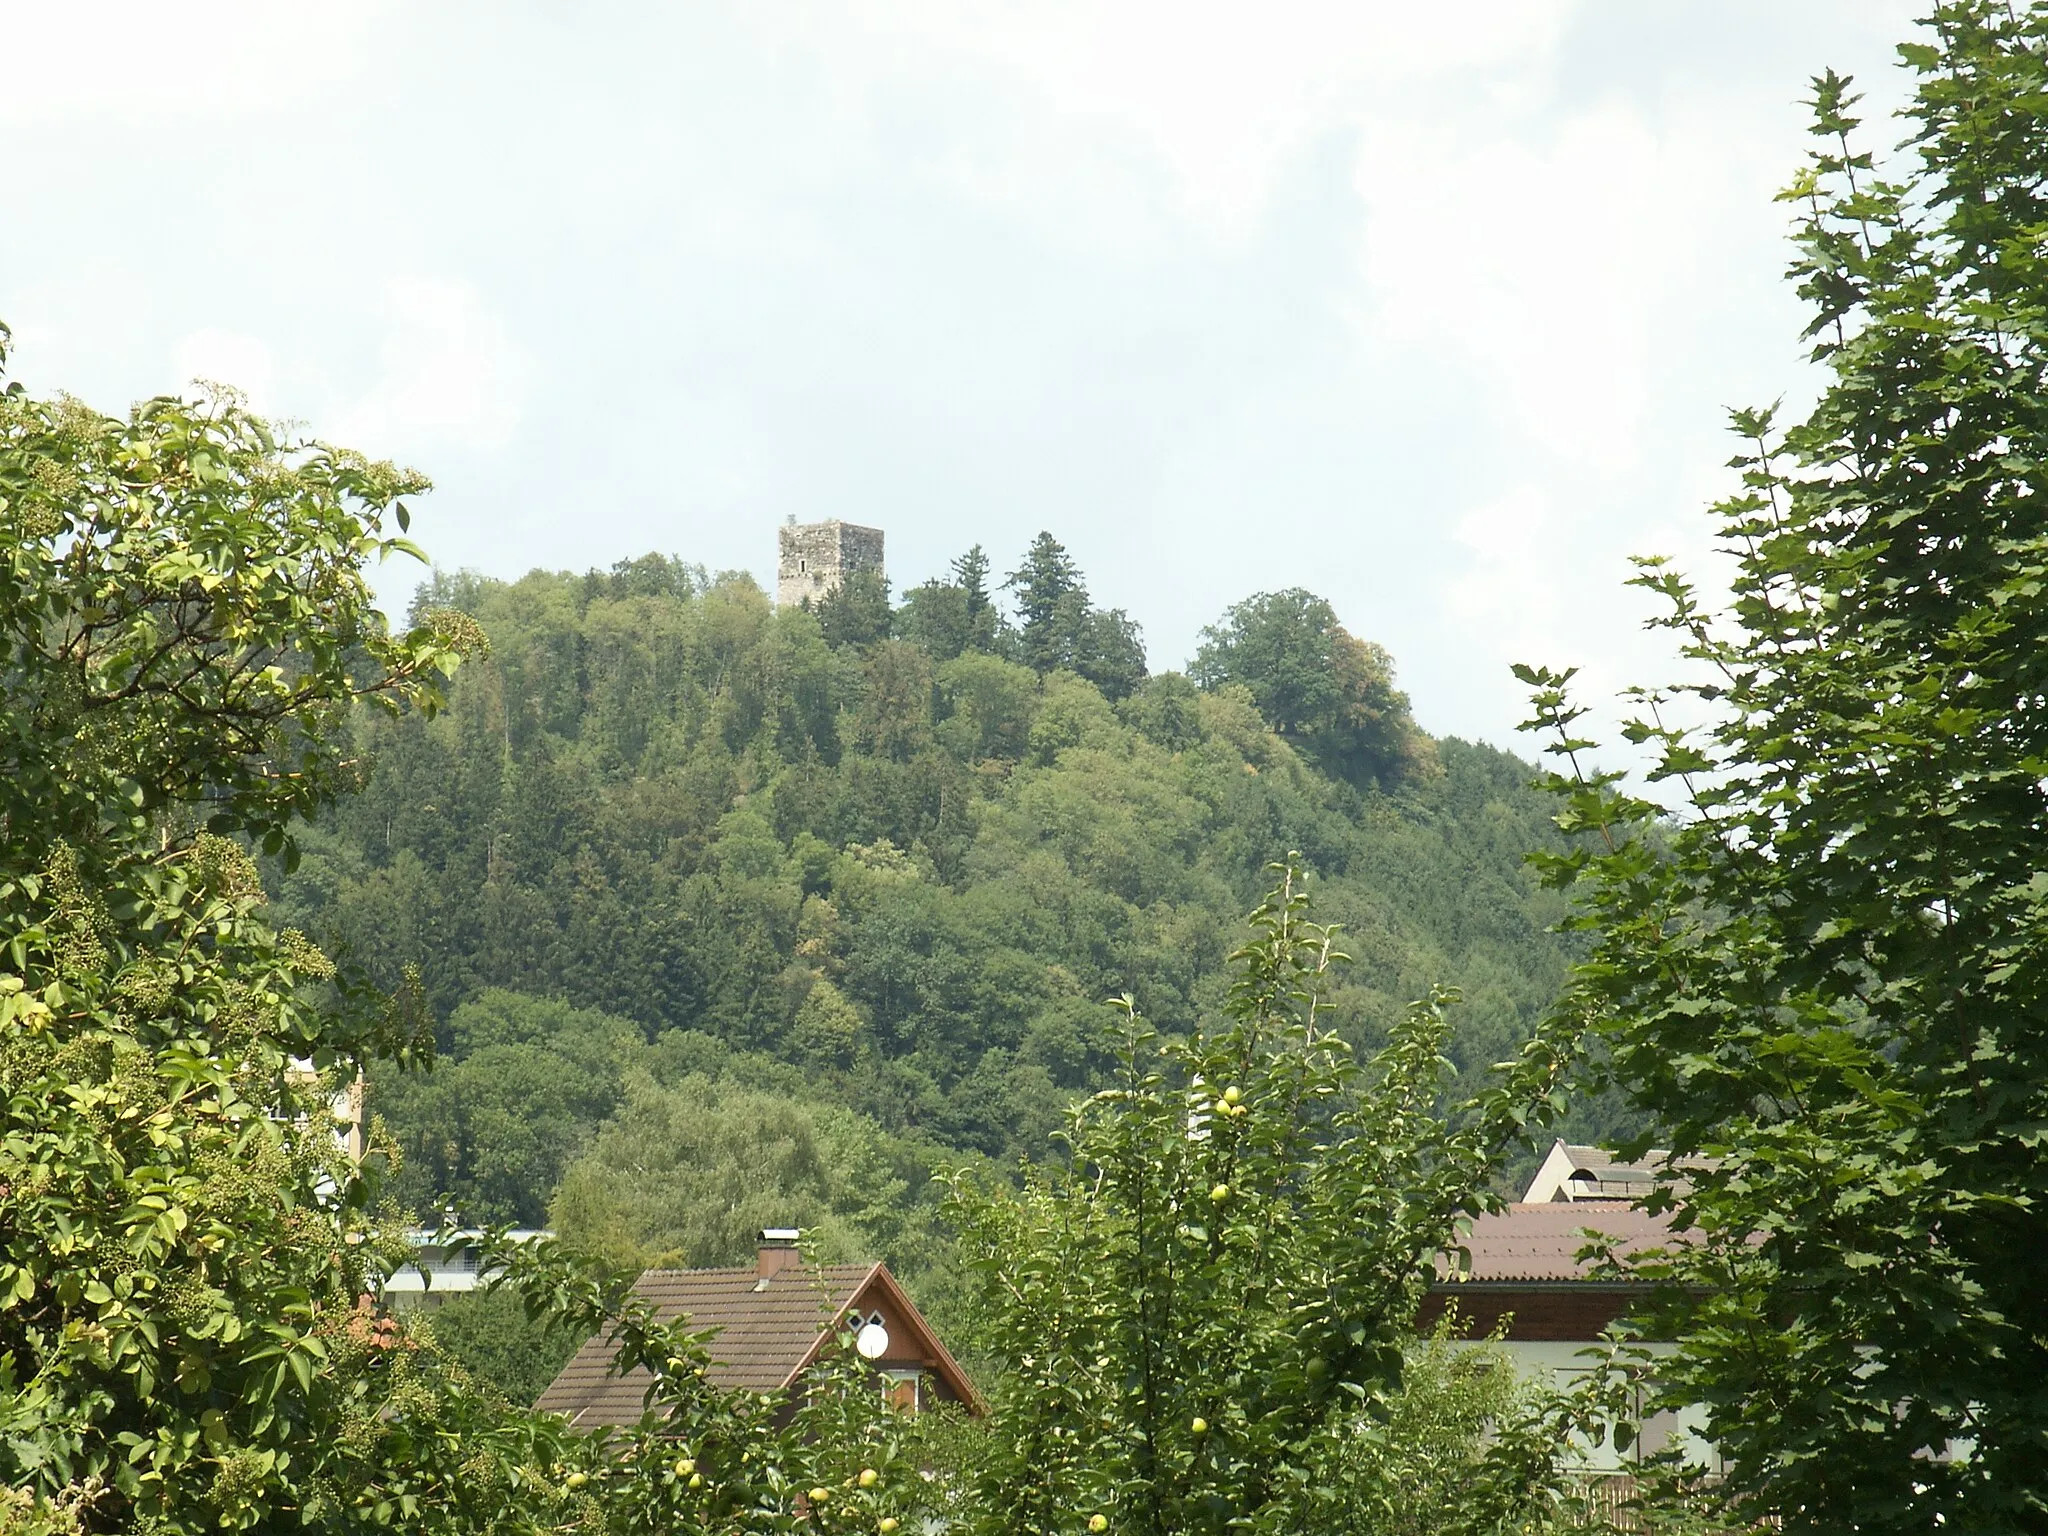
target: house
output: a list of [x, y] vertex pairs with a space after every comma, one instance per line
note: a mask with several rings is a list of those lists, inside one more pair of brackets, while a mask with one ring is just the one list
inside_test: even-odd
[[1452, 1302], [1475, 1335], [1486, 1336], [1506, 1317], [1508, 1341], [1592, 1343], [1647, 1293], [1641, 1283], [1594, 1278], [1577, 1255], [1589, 1243], [1588, 1230], [1602, 1233], [1622, 1256], [1669, 1241], [1669, 1216], [1650, 1214], [1627, 1202], [1524, 1202], [1471, 1218], [1464, 1234], [1465, 1261], [1442, 1264], [1438, 1281], [1431, 1286], [1420, 1321], [1428, 1329]]
[[[860, 1354], [870, 1362], [890, 1403], [913, 1413], [938, 1402], [954, 1402], [979, 1415], [983, 1404], [967, 1377], [883, 1263], [810, 1266], [802, 1262], [795, 1229], [769, 1229], [762, 1234], [754, 1267], [645, 1271], [634, 1292], [654, 1305], [661, 1322], [685, 1317], [693, 1328], [717, 1330], [708, 1347], [714, 1384], [772, 1395], [792, 1391], [840, 1327], [853, 1326]], [[650, 1378], [643, 1369], [620, 1377], [611, 1368], [612, 1347], [601, 1335], [586, 1341], [541, 1396], [535, 1407], [562, 1414], [576, 1428], [630, 1424], [640, 1419]]]
[[[1448, 1308], [1455, 1307], [1461, 1336], [1478, 1341], [1499, 1332], [1501, 1345], [1525, 1376], [1561, 1387], [1591, 1368], [1584, 1352], [1600, 1347], [1602, 1333], [1645, 1298], [1649, 1288], [1641, 1282], [1596, 1276], [1578, 1254], [1600, 1233], [1621, 1257], [1687, 1239], [1672, 1230], [1670, 1213], [1648, 1213], [1638, 1203], [1663, 1175], [1665, 1154], [1654, 1152], [1642, 1163], [1626, 1163], [1600, 1148], [1568, 1144], [1560, 1139], [1532, 1178], [1522, 1199], [1503, 1210], [1470, 1217], [1462, 1229], [1463, 1252], [1444, 1256], [1417, 1319], [1420, 1329], [1433, 1329]], [[1704, 1412], [1656, 1414], [1640, 1425], [1640, 1438], [1625, 1456], [1607, 1447], [1583, 1449], [1588, 1472], [1618, 1472], [1680, 1438], [1692, 1460], [1718, 1471], [1718, 1457], [1698, 1435]], [[1652, 1354], [1669, 1353], [1670, 1344], [1651, 1340], [1645, 1346]]]
[[[365, 1086], [363, 1074], [359, 1069], [352, 1080], [329, 1093], [329, 1109], [332, 1117], [337, 1147], [348, 1155], [351, 1161], [360, 1164], [364, 1154], [364, 1100]], [[323, 1075], [309, 1058], [291, 1058], [286, 1071], [287, 1080], [296, 1091], [309, 1094], [322, 1092]]]
[[[472, 1245], [484, 1234], [477, 1231], [434, 1232], [421, 1229], [406, 1233], [414, 1260], [388, 1274], [379, 1291], [385, 1304], [433, 1309], [452, 1297], [475, 1290], [495, 1272]], [[505, 1234], [512, 1242], [521, 1243], [552, 1235], [543, 1229], [512, 1229]]]
[[1594, 1278], [1578, 1255], [1597, 1231], [1623, 1256], [1671, 1241], [1670, 1216], [1646, 1212], [1640, 1205], [1663, 1172], [1668, 1154], [1653, 1150], [1643, 1162], [1627, 1163], [1601, 1148], [1569, 1144], [1559, 1138], [1532, 1177], [1521, 1199], [1502, 1211], [1473, 1216], [1463, 1228], [1463, 1255], [1447, 1255], [1423, 1308], [1421, 1326], [1431, 1327], [1451, 1302], [1477, 1335], [1485, 1336], [1507, 1317], [1509, 1342], [1591, 1344], [1642, 1297], [1646, 1288], [1637, 1283]]

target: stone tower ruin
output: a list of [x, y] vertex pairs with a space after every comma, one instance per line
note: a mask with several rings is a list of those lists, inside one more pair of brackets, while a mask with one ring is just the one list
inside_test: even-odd
[[835, 520], [798, 525], [793, 516], [779, 531], [778, 606], [798, 606], [808, 598], [814, 605], [838, 585], [847, 574], [865, 570], [884, 575], [884, 531]]

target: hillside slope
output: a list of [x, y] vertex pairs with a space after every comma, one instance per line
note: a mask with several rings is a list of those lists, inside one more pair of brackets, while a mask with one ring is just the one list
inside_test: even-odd
[[774, 610], [753, 582], [650, 557], [605, 573], [443, 578], [422, 599], [468, 610], [491, 636], [492, 658], [464, 669], [438, 719], [359, 722], [366, 790], [304, 836], [302, 867], [276, 884], [280, 913], [390, 983], [416, 963], [440, 1021], [443, 1063], [432, 1077], [374, 1083], [372, 1099], [407, 1147], [407, 1192], [479, 1219], [541, 1220], [564, 1167], [650, 1083], [727, 1073], [869, 1119], [897, 1144], [1010, 1158], [1041, 1154], [1065, 1104], [1103, 1069], [1102, 999], [1127, 991], [1162, 1029], [1185, 1030], [1218, 1007], [1226, 962], [1270, 862], [1297, 848], [1310, 864], [1319, 917], [1344, 924], [1355, 960], [1339, 1009], [1343, 1029], [1369, 1044], [1397, 1009], [1438, 981], [1463, 987], [1454, 1054], [1468, 1071], [1507, 1054], [1558, 987], [1568, 951], [1547, 929], [1560, 910], [1521, 866], [1525, 850], [1557, 839], [1525, 763], [1487, 746], [1442, 740], [1397, 784], [1338, 782], [1270, 728], [1247, 688], [1152, 676], [1115, 701], [1074, 671], [1037, 671], [997, 653], [845, 631], [844, 615]]

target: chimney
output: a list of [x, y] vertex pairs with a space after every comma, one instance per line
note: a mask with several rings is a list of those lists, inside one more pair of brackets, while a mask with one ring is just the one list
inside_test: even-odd
[[759, 1233], [758, 1260], [758, 1277], [764, 1282], [784, 1270], [800, 1264], [802, 1257], [798, 1247], [799, 1228], [764, 1228]]

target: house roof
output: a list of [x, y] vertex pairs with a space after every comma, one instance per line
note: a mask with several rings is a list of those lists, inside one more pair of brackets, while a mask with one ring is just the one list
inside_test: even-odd
[[[792, 1265], [765, 1279], [755, 1267], [646, 1271], [635, 1284], [636, 1294], [653, 1304], [660, 1322], [686, 1317], [693, 1328], [718, 1331], [708, 1344], [712, 1381], [721, 1388], [773, 1393], [794, 1384], [850, 1309], [878, 1305], [888, 1310], [896, 1336], [881, 1367], [911, 1366], [932, 1370], [961, 1401], [978, 1404], [972, 1385], [887, 1270], [878, 1264]], [[535, 1404], [539, 1410], [564, 1413], [576, 1427], [634, 1424], [642, 1415], [650, 1374], [640, 1369], [623, 1376], [611, 1374], [612, 1343], [596, 1335], [578, 1350]]]
[[1634, 1200], [1648, 1194], [1660, 1177], [1683, 1187], [1683, 1175], [1675, 1177], [1667, 1166], [1670, 1153], [1654, 1148], [1641, 1161], [1624, 1161], [1609, 1150], [1595, 1146], [1568, 1143], [1558, 1138], [1531, 1180], [1522, 1200], [1527, 1204], [1553, 1201]]
[[1618, 1252], [1626, 1255], [1673, 1241], [1669, 1214], [1652, 1214], [1622, 1203], [1524, 1203], [1471, 1218], [1463, 1244], [1469, 1255], [1469, 1270], [1454, 1278], [1447, 1260], [1441, 1264], [1440, 1287], [1474, 1284], [1586, 1282], [1589, 1266], [1576, 1256], [1590, 1240], [1585, 1234], [1590, 1228], [1614, 1240]]

